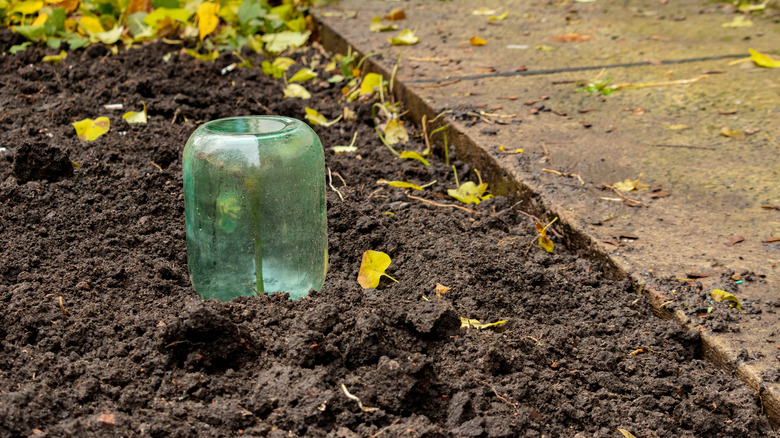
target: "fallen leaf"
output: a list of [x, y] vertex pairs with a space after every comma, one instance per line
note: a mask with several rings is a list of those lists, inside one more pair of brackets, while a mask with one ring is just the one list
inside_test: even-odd
[[[447, 191], [448, 195], [465, 204], [473, 203], [478, 204], [483, 200], [489, 199], [493, 195], [484, 195], [484, 194], [488, 187], [488, 183], [482, 183], [480, 173], [475, 168], [475, 173], [477, 173], [480, 184], [478, 185], [471, 181], [469, 181], [457, 187], [457, 189], [448, 189]], [[455, 168], [453, 165], [453, 171], [455, 171], [456, 184], [458, 184], [457, 171], [456, 173]]]
[[381, 75], [377, 73], [368, 73], [363, 79], [360, 89], [360, 95], [369, 94], [376, 91], [381, 87], [382, 87], [383, 79]]
[[292, 59], [287, 57], [277, 57], [272, 63], [268, 61], [262, 61], [261, 67], [265, 75], [269, 77], [278, 78], [282, 78], [284, 72], [288, 70], [296, 62]]
[[641, 182], [642, 173], [640, 173], [639, 177], [635, 180], [628, 178], [621, 182], [617, 182], [612, 185], [617, 191], [627, 192], [641, 190], [645, 190], [649, 189], [649, 186]]
[[488, 20], [491, 21], [500, 21], [505, 19], [508, 15], [509, 11], [505, 11], [505, 12], [498, 16], [489, 16]]
[[284, 98], [293, 97], [297, 97], [303, 99], [310, 99], [311, 95], [304, 87], [298, 84], [288, 84], [284, 90]]
[[313, 126], [320, 125], [326, 127], [328, 127], [336, 123], [340, 120], [342, 116], [340, 116], [332, 121], [328, 121], [326, 117], [322, 115], [317, 111], [309, 107], [305, 107], [306, 118]]
[[487, 41], [477, 36], [474, 36], [469, 39], [470, 44], [473, 46], [481, 46], [485, 45]]
[[736, 244], [744, 241], [745, 239], [743, 236], [735, 235], [725, 241], [724, 244], [728, 246], [732, 246], [736, 245]]
[[212, 62], [219, 57], [219, 53], [217, 50], [213, 50], [211, 53], [203, 54], [197, 52], [193, 49], [186, 49], [185, 52], [191, 56], [203, 62]]
[[93, 141], [102, 135], [108, 132], [110, 128], [110, 120], [106, 117], [99, 117], [96, 119], [85, 119], [72, 123], [75, 129], [78, 137], [82, 140], [87, 141]]
[[436, 295], [440, 297], [452, 288], [439, 284], [441, 283], [436, 283], [435, 289]]
[[741, 309], [741, 304], [737, 297], [730, 293], [719, 289], [714, 289], [710, 294], [713, 299], [717, 302], [728, 301], [734, 302], [737, 309]]
[[671, 195], [671, 192], [668, 190], [660, 190], [656, 192], [655, 192], [650, 195], [651, 198], [656, 199], [667, 197]]
[[589, 41], [594, 39], [594, 37], [590, 35], [587, 35], [575, 33], [569, 33], [565, 34], [561, 34], [555, 35], [548, 37], [548, 38], [555, 41], [564, 43], [575, 42], [584, 42]]
[[406, 15], [404, 10], [400, 8], [395, 8], [397, 9], [394, 9], [387, 15], [384, 18], [391, 21], [394, 21], [406, 19]]
[[218, 4], [203, 2], [197, 9], [196, 13], [198, 20], [198, 25], [199, 37], [201, 41], [209, 34], [215, 30], [219, 22], [217, 14], [220, 8]]
[[535, 226], [539, 235], [538, 243], [543, 249], [549, 253], [552, 253], [554, 249], [554, 243], [548, 238], [546, 234], [546, 230], [551, 224], [557, 220], [556, 218], [544, 227], [540, 222], [536, 222]]
[[417, 44], [420, 40], [420, 38], [416, 36], [412, 30], [407, 29], [400, 32], [396, 37], [388, 38], [388, 41], [393, 45], [412, 45]]
[[115, 418], [114, 414], [108, 413], [103, 413], [98, 417], [97, 421], [102, 424], [106, 426], [114, 426], [115, 424]]
[[390, 145], [406, 143], [409, 139], [408, 133], [401, 123], [397, 120], [393, 119], [388, 122], [384, 130], [384, 134], [386, 142]]
[[730, 27], [734, 28], [745, 27], [749, 27], [753, 26], [753, 22], [747, 19], [742, 15], [738, 15], [740, 16], [735, 16], [731, 22], [725, 23], [722, 24], [722, 27]]
[[369, 28], [370, 32], [381, 32], [397, 30], [399, 25], [391, 24], [386, 25], [381, 22], [381, 18], [379, 16], [375, 16], [370, 23]]
[[674, 124], [670, 125], [664, 125], [665, 128], [672, 130], [683, 130], [688, 129], [688, 125], [682, 124]]
[[142, 102], [143, 109], [142, 112], [138, 112], [130, 111], [124, 114], [122, 117], [127, 123], [132, 124], [147, 124], [147, 110], [146, 106], [144, 102]]
[[295, 48], [303, 46], [308, 40], [310, 35], [309, 31], [304, 32], [282, 31], [282, 32], [266, 34], [262, 36], [262, 41], [266, 44], [265, 47], [268, 52], [279, 53], [290, 48]]
[[737, 110], [733, 109], [728, 109], [730, 110], [719, 110], [716, 112], [720, 115], [732, 115], [737, 113]]
[[422, 164], [426, 166], [430, 165], [430, 163], [418, 153], [413, 151], [402, 151], [399, 155], [400, 158], [409, 159], [413, 159], [418, 161], [422, 163]]
[[556, 50], [556, 48], [551, 46], [542, 45], [538, 45], [537, 47], [536, 45], [536, 49], [540, 51], [552, 51]]
[[421, 186], [406, 182], [402, 181], [388, 181], [384, 179], [379, 179], [381, 180], [377, 180], [377, 184], [386, 184], [394, 187], [405, 188], [409, 188], [415, 190], [422, 191], [423, 189]]
[[379, 284], [381, 276], [386, 276], [395, 282], [399, 282], [384, 272], [391, 263], [391, 258], [385, 253], [378, 251], [368, 250], [363, 253], [361, 264], [358, 275], [358, 282], [363, 289], [376, 288]]
[[750, 59], [757, 65], [762, 67], [771, 68], [780, 68], [780, 60], [775, 60], [766, 55], [756, 51], [752, 49], [749, 49], [750, 55]]
[[624, 429], [618, 428], [617, 429], [624, 437], [625, 438], [636, 438], [632, 433]]
[[732, 129], [728, 127], [723, 127], [719, 132], [721, 136], [728, 137], [736, 136], [740, 134], [740, 132]]
[[482, 329], [501, 326], [505, 324], [509, 320], [503, 320], [492, 323], [480, 323], [480, 321], [463, 317], [460, 317], [461, 323], [461, 328], [469, 328]]
[[289, 82], [297, 82], [301, 83], [312, 79], [317, 77], [318, 73], [309, 68], [303, 68], [295, 73], [289, 80]]
[[331, 148], [335, 154], [348, 153], [356, 152], [358, 148], [355, 146], [333, 146]]
[[53, 64], [51, 65], [56, 65], [58, 64], [62, 61], [67, 58], [67, 52], [63, 50], [57, 55], [52, 55], [44, 56], [42, 59], [43, 62], [47, 62]]

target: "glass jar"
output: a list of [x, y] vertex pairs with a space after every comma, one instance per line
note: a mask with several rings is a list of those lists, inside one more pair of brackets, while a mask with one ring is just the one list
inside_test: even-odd
[[327, 268], [327, 229], [323, 148], [316, 134], [307, 124], [291, 118], [272, 116], [248, 116], [214, 120], [201, 126], [190, 136], [183, 153], [183, 180], [189, 274], [194, 288], [203, 299], [215, 298], [223, 302], [239, 296], [250, 296], [261, 293], [288, 292], [291, 299], [298, 299], [323, 286]]

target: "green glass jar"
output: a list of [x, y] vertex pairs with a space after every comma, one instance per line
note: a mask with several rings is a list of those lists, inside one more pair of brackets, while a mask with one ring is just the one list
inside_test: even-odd
[[216, 120], [201, 125], [190, 137], [183, 152], [183, 177], [189, 274], [194, 288], [203, 299], [215, 298], [224, 301], [240, 296], [250, 296], [261, 293], [288, 292], [291, 299], [298, 299], [323, 286], [327, 268], [327, 229], [323, 148], [317, 136], [309, 126], [296, 119], [273, 116], [249, 116]]

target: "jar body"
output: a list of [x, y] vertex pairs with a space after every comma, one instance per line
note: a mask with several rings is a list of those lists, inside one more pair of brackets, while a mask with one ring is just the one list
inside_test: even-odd
[[189, 274], [194, 288], [203, 299], [215, 298], [224, 301], [240, 296], [250, 296], [261, 293], [288, 292], [291, 299], [298, 299], [323, 286], [327, 267], [327, 226], [325, 196], [324, 153], [319, 139], [309, 126], [297, 120], [281, 117], [252, 116], [216, 120], [202, 125], [189, 138], [183, 154], [183, 177]]

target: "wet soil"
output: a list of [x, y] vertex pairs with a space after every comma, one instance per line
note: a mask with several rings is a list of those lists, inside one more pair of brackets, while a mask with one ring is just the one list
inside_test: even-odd
[[[314, 107], [331, 120], [342, 112], [340, 86], [317, 81], [306, 84], [315, 97], [308, 101], [281, 99], [283, 83], [265, 77], [258, 68], [220, 72], [237, 59], [225, 54], [212, 65], [178, 53], [178, 47], [155, 44], [113, 56], [97, 45], [71, 55], [56, 67], [39, 61], [44, 52], [34, 49], [1, 58], [0, 68], [0, 436], [317, 436], [620, 437], [619, 427], [639, 437], [753, 437], [773, 435], [758, 398], [736, 378], [702, 360], [699, 336], [653, 316], [649, 303], [626, 280], [611, 278], [601, 266], [566, 247], [566, 238], [550, 233], [556, 245], [552, 255], [534, 244], [534, 221], [521, 212], [524, 208], [501, 196], [468, 207], [474, 212], [422, 203], [401, 189], [375, 183], [379, 179], [438, 183], [414, 195], [441, 204], [455, 204], [444, 189], [455, 187], [454, 175], [438, 157], [427, 167], [414, 160], [396, 160], [374, 135], [369, 102], [349, 103], [359, 120], [316, 129], [326, 147], [326, 164], [334, 175], [328, 199], [330, 268], [324, 289], [296, 302], [281, 294], [223, 302], [198, 300], [188, 280], [180, 158], [185, 139], [203, 121], [245, 114], [276, 114], [304, 118], [304, 106]], [[399, 283], [384, 278], [377, 289], [362, 290], [356, 280], [362, 253], [369, 249], [387, 252], [393, 260], [388, 271]], [[71, 122], [105, 115], [111, 118], [111, 131], [92, 143], [77, 139]], [[150, 108], [148, 125], [128, 125], [120, 117], [125, 110], [140, 110], [142, 100]], [[507, 324], [493, 329], [460, 328], [460, 317]], [[335, 155], [328, 147], [349, 144], [356, 130], [358, 153]], [[456, 163], [461, 181], [475, 175], [465, 163]], [[313, 50], [295, 57], [309, 61], [321, 55]], [[103, 104], [124, 103], [123, 111], [107, 110]], [[0, 46], [10, 45], [13, 35], [2, 32]], [[424, 146], [414, 139], [405, 149], [421, 150]], [[438, 297], [436, 283], [452, 288]]]

